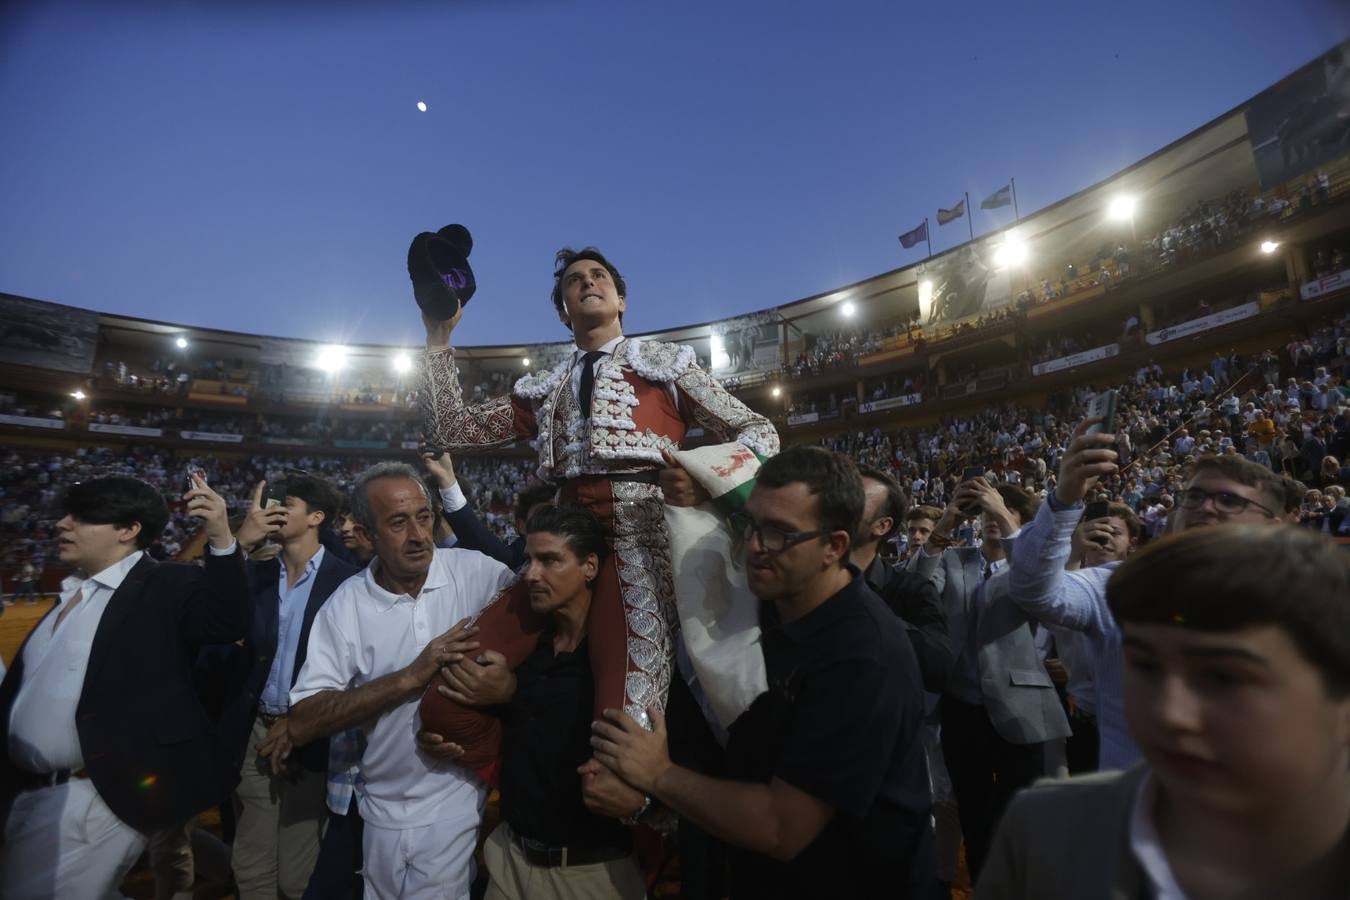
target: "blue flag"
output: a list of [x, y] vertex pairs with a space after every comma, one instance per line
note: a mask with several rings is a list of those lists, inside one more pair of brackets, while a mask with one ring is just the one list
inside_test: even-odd
[[911, 248], [920, 242], [928, 240], [927, 225], [926, 219], [921, 225], [914, 229], [899, 236], [899, 240], [902, 246], [907, 249]]

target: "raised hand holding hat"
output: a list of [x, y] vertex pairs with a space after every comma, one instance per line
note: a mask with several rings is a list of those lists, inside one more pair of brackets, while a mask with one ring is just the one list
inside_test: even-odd
[[435, 232], [421, 232], [413, 240], [409, 249], [407, 266], [416, 301], [426, 317], [440, 321], [451, 319], [476, 291], [476, 280], [468, 261], [473, 245], [472, 237], [465, 226], [453, 223]]

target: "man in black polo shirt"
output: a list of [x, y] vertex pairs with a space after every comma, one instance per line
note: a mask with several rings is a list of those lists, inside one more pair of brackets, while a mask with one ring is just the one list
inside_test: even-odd
[[655, 729], [648, 733], [622, 712], [607, 709], [591, 740], [598, 759], [626, 782], [732, 845], [733, 898], [936, 897], [928, 786], [921, 735], [923, 703], [918, 665], [902, 625], [848, 562], [850, 540], [859, 525], [865, 500], [857, 468], [841, 455], [816, 447], [797, 447], [766, 461], [736, 527], [744, 535], [748, 582], [759, 603], [769, 688], [731, 728], [727, 751], [729, 780], [711, 778], [670, 763], [661, 711], [649, 710]]
[[[535, 900], [539, 898], [644, 898], [645, 883], [633, 851], [631, 833], [618, 817], [635, 817], [647, 807], [644, 796], [604, 770], [585, 775], [591, 812], [583, 802], [581, 766], [591, 758], [590, 735], [594, 689], [586, 630], [593, 583], [607, 550], [602, 526], [593, 513], [572, 505], [537, 510], [527, 524], [525, 577], [533, 610], [550, 618], [534, 652], [512, 673], [501, 654], [486, 649], [475, 659], [461, 658], [448, 667], [440, 690], [453, 700], [499, 715], [503, 727], [500, 763], [501, 825], [486, 839], [484, 857], [490, 880], [486, 900]], [[425, 733], [418, 738], [425, 749], [452, 759], [460, 748]]]
[[902, 567], [890, 564], [879, 554], [880, 546], [893, 535], [905, 519], [906, 499], [903, 490], [894, 478], [879, 470], [864, 466], [859, 469], [864, 491], [864, 510], [859, 529], [850, 549], [850, 562], [859, 569], [867, 584], [902, 621], [915, 652], [925, 690], [937, 693], [944, 690], [955, 663], [955, 655], [938, 591], [932, 582]]

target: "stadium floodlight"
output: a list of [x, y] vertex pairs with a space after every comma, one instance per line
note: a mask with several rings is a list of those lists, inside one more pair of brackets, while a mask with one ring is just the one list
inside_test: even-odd
[[1136, 198], [1128, 195], [1121, 195], [1112, 199], [1108, 207], [1108, 215], [1112, 220], [1125, 222], [1132, 220], [1137, 206]]
[[1026, 243], [1019, 237], [1010, 234], [1005, 236], [1004, 240], [994, 251], [993, 260], [996, 266], [1003, 268], [1022, 265], [1026, 262], [1028, 253]]
[[1280, 243], [1268, 240], [1261, 243], [1260, 248], [1263, 253], [1268, 255], [1274, 253], [1280, 246]]
[[81, 390], [77, 389], [69, 394], [69, 395], [78, 401], [82, 401], [86, 398], [86, 394]]
[[522, 360], [522, 364], [524, 368], [529, 368], [531, 364], [531, 359], [528, 357], [524, 357]]
[[428, 108], [427, 104], [423, 101], [418, 101], [416, 105], [418, 110], [421, 112], [426, 112]]
[[180, 336], [176, 338], [175, 343], [176, 347], [181, 350], [186, 349], [189, 345], [188, 341], [184, 336]]
[[856, 305], [851, 301], [845, 301], [840, 308], [841, 314], [846, 317], [852, 317], [856, 311]]
[[715, 334], [710, 336], [710, 356], [712, 369], [724, 369], [730, 367], [730, 360], [729, 356], [726, 352], [724, 342], [721, 336]]
[[921, 321], [927, 321], [931, 309], [934, 287], [933, 281], [925, 279], [918, 283], [918, 301], [920, 317]]
[[393, 359], [393, 367], [396, 373], [401, 374], [405, 374], [412, 370], [412, 360], [408, 353], [404, 352], [399, 352]]
[[776, 384], [772, 387], [774, 389], [768, 392], [776, 397], [783, 397], [783, 389]]
[[345, 367], [347, 359], [347, 348], [335, 345], [322, 348], [318, 353], [315, 359], [315, 366], [320, 369], [333, 375]]

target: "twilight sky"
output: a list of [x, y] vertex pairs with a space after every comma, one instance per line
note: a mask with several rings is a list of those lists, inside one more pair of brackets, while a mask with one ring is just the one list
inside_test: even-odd
[[[1024, 215], [1099, 180], [1221, 114], [1350, 35], [1350, 5], [1332, 0], [1135, 0], [1129, 3], [903, 3], [874, 0], [642, 3], [605, 0], [426, 2], [48, 2], [11, 3], [0, 24], [0, 290], [74, 305], [176, 322], [330, 341], [412, 342], [421, 337], [404, 263], [411, 236], [458, 220], [473, 230], [479, 290], [455, 339], [460, 345], [564, 340], [548, 300], [554, 250], [596, 243], [614, 259], [629, 282], [629, 333], [717, 318], [800, 299], [921, 259], [924, 247], [902, 251], [895, 237], [970, 192], [974, 205], [1013, 176]], [[956, 245], [968, 234], [963, 220], [939, 229], [933, 220], [934, 251]], [[974, 215], [976, 234], [1011, 221], [1011, 210]]]

